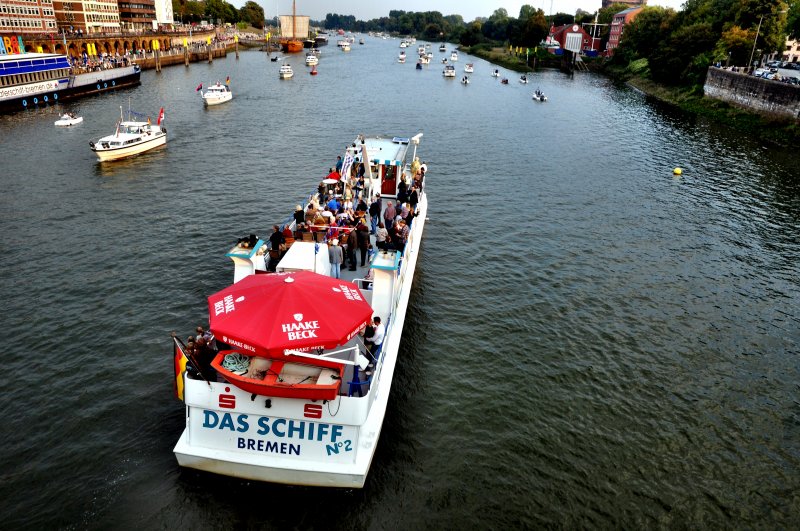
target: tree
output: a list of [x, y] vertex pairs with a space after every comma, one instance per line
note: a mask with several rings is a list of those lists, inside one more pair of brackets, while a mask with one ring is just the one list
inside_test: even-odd
[[481, 31], [481, 22], [476, 20], [469, 24], [465, 30], [461, 35], [459, 43], [465, 46], [472, 46], [483, 41], [483, 35]]
[[800, 0], [794, 0], [789, 4], [786, 26], [786, 31], [790, 37], [795, 39], [800, 38]]
[[259, 29], [263, 29], [265, 15], [262, 7], [252, 0], [248, 0], [239, 11], [239, 16], [242, 21], [247, 22], [252, 26]]
[[729, 59], [732, 65], [746, 65], [749, 59], [755, 37], [755, 32], [743, 29], [737, 25], [733, 25], [724, 31], [714, 50], [714, 60], [726, 63]]
[[676, 14], [673, 10], [656, 6], [644, 8], [631, 23], [625, 26], [619, 49], [615, 53], [615, 57], [622, 57], [627, 61], [650, 57], [660, 44], [666, 40], [671, 33]]
[[423, 36], [426, 40], [433, 41], [438, 40], [442, 32], [442, 27], [437, 24], [428, 24], [425, 28], [423, 32]]
[[557, 27], [573, 23], [575, 19], [573, 15], [565, 13], [557, 13], [551, 17], [551, 21], [553, 25]]

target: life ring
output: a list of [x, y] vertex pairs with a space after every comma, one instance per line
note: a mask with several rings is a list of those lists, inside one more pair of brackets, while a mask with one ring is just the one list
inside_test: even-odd
[[103, 86], [105, 88], [107, 88], [107, 83], [104, 83]]
[[43, 98], [44, 102], [48, 102], [48, 97], [46, 94]]
[[101, 88], [99, 82], [96, 86], [96, 87], [99, 91], [100, 89]]
[[59, 94], [55, 93], [53, 95], [54, 100], [57, 100], [58, 99], [58, 95]]
[[22, 100], [22, 103], [24, 107], [27, 107], [27, 100]]
[[115, 81], [112, 80], [112, 86], [115, 86]]
[[35, 105], [38, 104], [38, 98], [36, 97], [34, 97], [33, 102]]

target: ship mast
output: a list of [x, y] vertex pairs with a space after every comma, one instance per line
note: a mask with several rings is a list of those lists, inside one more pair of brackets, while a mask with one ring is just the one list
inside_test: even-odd
[[296, 0], [293, 0], [293, 27], [292, 38], [296, 40], [296, 18], [295, 20], [296, 14]]

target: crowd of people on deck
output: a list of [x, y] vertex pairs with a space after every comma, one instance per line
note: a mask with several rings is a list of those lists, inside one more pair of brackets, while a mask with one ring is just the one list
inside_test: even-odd
[[187, 370], [192, 377], [212, 381], [216, 381], [217, 377], [216, 372], [211, 366], [211, 362], [217, 354], [218, 349], [216, 340], [210, 330], [206, 330], [201, 326], [196, 327], [196, 335], [192, 335], [188, 337], [183, 347], [188, 359], [190, 362], [187, 366]]
[[416, 159], [411, 163], [412, 179], [401, 176], [395, 201], [387, 201], [385, 209], [380, 193], [373, 194], [368, 204], [366, 198], [365, 167], [363, 163], [355, 164], [344, 179], [341, 174], [343, 161], [341, 155], [320, 184], [316, 193], [310, 199], [305, 209], [297, 204], [292, 221], [281, 226], [275, 225], [269, 240], [269, 256], [267, 271], [275, 271], [278, 264], [294, 241], [311, 241], [327, 243], [332, 277], [340, 278], [342, 267], [356, 272], [359, 267], [367, 267], [376, 251], [371, 242], [371, 236], [375, 236], [375, 246], [379, 250], [398, 250], [402, 252], [408, 240], [411, 225], [416, 214], [427, 166]]

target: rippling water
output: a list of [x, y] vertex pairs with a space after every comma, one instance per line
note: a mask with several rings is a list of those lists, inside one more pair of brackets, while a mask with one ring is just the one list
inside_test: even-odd
[[[439, 63], [420, 71], [397, 63], [397, 41], [369, 40], [348, 54], [325, 47], [316, 78], [308, 75], [301, 55], [290, 57], [296, 76], [279, 82], [277, 65], [258, 52], [144, 74], [142, 87], [70, 104], [86, 121], [72, 130], [52, 127], [61, 107], [0, 117], [1, 302], [7, 338], [2, 407], [4, 442], [0, 506], [8, 528], [211, 527], [317, 528], [632, 527], [794, 527], [800, 519], [800, 374], [800, 179], [795, 154], [760, 145], [726, 127], [685, 117], [596, 76], [540, 72], [530, 85], [500, 84], [480, 59], [470, 86], [442, 78]], [[206, 318], [205, 297], [231, 282], [233, 268], [223, 255], [234, 239], [250, 232], [264, 233], [316, 185], [355, 134], [412, 134], [425, 131], [419, 155], [429, 163], [429, 217], [387, 418], [365, 490], [339, 491], [259, 484], [178, 469], [171, 450], [183, 428], [183, 408], [171, 395], [170, 330], [186, 335]], [[98, 164], [87, 141], [110, 133], [121, 106], [131, 107], [154, 115], [164, 105], [171, 139], [166, 148], [120, 163]], [[231, 75], [234, 101], [205, 110], [193, 88]], [[546, 105], [530, 100], [536, 86], [550, 96]]]

